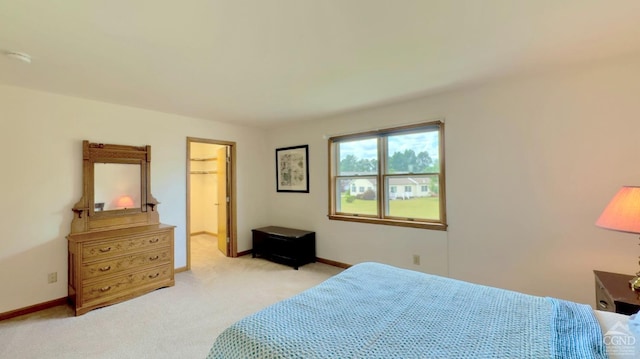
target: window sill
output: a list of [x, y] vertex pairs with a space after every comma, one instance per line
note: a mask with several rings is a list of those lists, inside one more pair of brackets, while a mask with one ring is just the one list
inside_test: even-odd
[[440, 223], [424, 222], [414, 221], [398, 220], [384, 219], [365, 217], [359, 217], [340, 215], [333, 215], [331, 214], [327, 216], [331, 220], [339, 220], [344, 221], [365, 223], [374, 224], [395, 226], [417, 228], [445, 231], [447, 230], [447, 225]]

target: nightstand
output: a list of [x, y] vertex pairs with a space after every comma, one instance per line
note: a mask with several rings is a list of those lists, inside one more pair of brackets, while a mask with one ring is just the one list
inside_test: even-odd
[[604, 311], [608, 311], [628, 315], [634, 314], [640, 311], [640, 292], [630, 290], [629, 281], [635, 276], [599, 271], [594, 270], [595, 279], [596, 301], [596, 309]]

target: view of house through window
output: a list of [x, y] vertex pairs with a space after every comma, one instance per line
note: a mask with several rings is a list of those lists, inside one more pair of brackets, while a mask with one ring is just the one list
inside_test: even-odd
[[438, 121], [425, 124], [330, 138], [330, 161], [332, 170], [330, 184], [331, 201], [329, 218], [334, 219], [440, 229], [446, 229], [444, 194], [441, 184], [444, 183], [443, 162], [443, 123]]

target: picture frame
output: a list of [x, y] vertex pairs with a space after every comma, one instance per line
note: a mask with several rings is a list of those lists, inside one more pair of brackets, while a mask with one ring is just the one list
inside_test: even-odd
[[276, 186], [277, 192], [286, 192], [309, 193], [309, 159], [308, 154], [309, 152], [308, 145], [301, 145], [275, 149], [276, 167]]

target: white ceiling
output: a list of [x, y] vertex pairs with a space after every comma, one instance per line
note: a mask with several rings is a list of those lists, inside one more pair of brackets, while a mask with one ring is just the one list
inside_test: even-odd
[[245, 0], [57, 0], [0, 0], [0, 51], [12, 50], [29, 53], [34, 58], [30, 65], [0, 55], [0, 83], [201, 118], [265, 127], [276, 125], [283, 121], [310, 119], [410, 98], [507, 75], [640, 52], [640, 1], [630, 0]]

